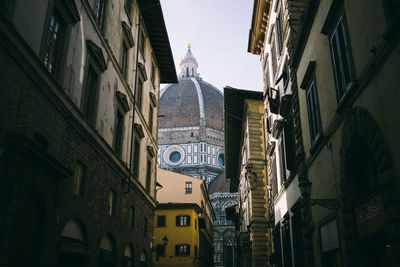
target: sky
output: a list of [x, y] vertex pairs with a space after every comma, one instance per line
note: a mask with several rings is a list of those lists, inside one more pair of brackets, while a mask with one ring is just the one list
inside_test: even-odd
[[161, 0], [161, 4], [177, 71], [180, 74], [179, 63], [186, 53], [188, 43], [190, 43], [192, 52], [199, 65], [198, 71], [203, 79], [212, 84], [222, 91], [225, 86], [255, 91], [262, 91], [263, 87], [261, 62], [260, 57], [247, 52], [249, 32], [251, 24], [253, 6], [254, 0]]

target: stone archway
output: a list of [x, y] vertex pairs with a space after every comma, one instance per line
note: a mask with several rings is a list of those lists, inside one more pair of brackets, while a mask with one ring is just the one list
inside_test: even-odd
[[59, 260], [59, 267], [81, 267], [86, 266], [87, 262], [88, 247], [87, 246], [87, 235], [86, 228], [83, 222], [79, 218], [75, 218], [68, 221], [65, 225], [61, 233], [60, 251]]
[[[399, 207], [398, 192], [392, 168], [391, 158], [379, 126], [369, 112], [365, 108], [357, 107], [349, 111], [346, 116], [342, 133], [342, 141], [340, 151], [341, 168], [340, 172], [341, 198], [341, 211], [343, 218], [343, 235], [345, 243], [348, 266], [384, 266], [383, 260], [400, 254], [399, 242], [400, 236], [400, 231], [392, 231], [388, 229], [399, 229]], [[374, 207], [374, 213], [368, 213], [368, 207]]]

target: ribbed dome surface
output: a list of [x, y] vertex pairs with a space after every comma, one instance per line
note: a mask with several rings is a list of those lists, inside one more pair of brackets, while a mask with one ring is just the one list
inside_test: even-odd
[[159, 127], [162, 128], [181, 127], [194, 126], [199, 126], [201, 118], [205, 119], [206, 125], [208, 127], [223, 130], [223, 95], [217, 88], [201, 80], [193, 78], [180, 79], [178, 84], [174, 84], [167, 87], [162, 90], [162, 94], [160, 100], [160, 114], [164, 116], [159, 118]]

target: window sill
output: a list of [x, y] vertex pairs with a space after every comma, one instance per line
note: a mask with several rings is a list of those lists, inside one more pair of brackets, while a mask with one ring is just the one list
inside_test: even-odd
[[340, 114], [344, 111], [350, 101], [350, 100], [354, 94], [357, 83], [356, 80], [352, 80], [346, 91], [340, 99], [338, 103], [338, 108], [337, 106], [336, 112]]

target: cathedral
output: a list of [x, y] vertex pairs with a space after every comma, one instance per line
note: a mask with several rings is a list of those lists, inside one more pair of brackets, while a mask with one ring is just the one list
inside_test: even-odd
[[225, 177], [224, 136], [224, 102], [222, 92], [212, 85], [204, 81], [199, 74], [197, 60], [193, 55], [189, 44], [187, 52], [180, 64], [181, 72], [178, 76], [179, 83], [170, 85], [161, 90], [160, 95], [159, 129], [158, 136], [158, 162], [161, 168], [166, 169], [202, 179], [206, 182], [210, 199], [216, 218], [213, 225], [214, 237], [214, 266], [234, 266], [236, 255], [234, 236], [235, 229], [232, 221], [227, 220], [225, 214], [225, 208], [238, 204], [237, 193], [229, 193], [229, 181]]
[[180, 63], [181, 71], [179, 75], [179, 83], [169, 85], [161, 90], [160, 95], [159, 128], [158, 142], [159, 146], [158, 157], [158, 162], [161, 168], [204, 179], [207, 185], [216, 177], [224, 172], [224, 136], [223, 105], [223, 96], [222, 92], [212, 85], [203, 80], [197, 70], [198, 66], [197, 60], [193, 55], [189, 44], [186, 55]]

